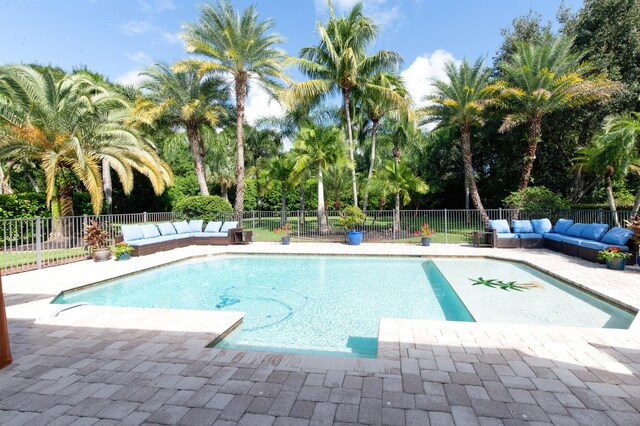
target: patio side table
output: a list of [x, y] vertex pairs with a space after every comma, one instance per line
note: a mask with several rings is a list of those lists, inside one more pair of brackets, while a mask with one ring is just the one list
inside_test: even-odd
[[473, 231], [471, 237], [472, 235], [472, 245], [475, 247], [491, 247], [492, 245], [490, 241], [490, 236], [494, 233], [487, 231]]

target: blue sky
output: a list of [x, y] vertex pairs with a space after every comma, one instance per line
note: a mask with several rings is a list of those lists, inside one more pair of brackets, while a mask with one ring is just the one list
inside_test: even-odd
[[[200, 1], [163, 0], [0, 0], [0, 63], [34, 62], [57, 65], [67, 69], [82, 65], [102, 73], [111, 79], [127, 83], [135, 83], [139, 68], [157, 61], [173, 61], [186, 56], [179, 35], [182, 23], [197, 20]], [[396, 50], [404, 57], [403, 74], [416, 100], [427, 93], [430, 79], [440, 78], [443, 62], [487, 55], [489, 63], [501, 41], [500, 29], [510, 26], [512, 19], [533, 9], [542, 14], [544, 19], [553, 21], [561, 0], [365, 0], [365, 11], [381, 25], [380, 37], [374, 48]], [[301, 47], [316, 43], [315, 23], [327, 16], [326, 0], [232, 0], [239, 10], [255, 2], [261, 17], [274, 19], [277, 31], [289, 41], [283, 47], [288, 53], [296, 55]], [[249, 122], [273, 109], [264, 93], [253, 89], [248, 104]], [[348, 9], [357, 0], [333, 0], [337, 13]], [[581, 6], [582, 0], [569, 0], [565, 2], [575, 11]]]

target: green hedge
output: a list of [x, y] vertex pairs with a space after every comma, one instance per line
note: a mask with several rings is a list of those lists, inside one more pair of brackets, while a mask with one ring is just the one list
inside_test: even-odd
[[48, 217], [50, 214], [46, 207], [44, 193], [18, 193], [14, 194], [0, 194], [0, 219], [24, 218], [41, 216], [42, 217]]
[[192, 219], [202, 219], [203, 221], [228, 220], [232, 217], [233, 209], [229, 202], [218, 196], [191, 196], [182, 199], [174, 206], [174, 211], [179, 220]]

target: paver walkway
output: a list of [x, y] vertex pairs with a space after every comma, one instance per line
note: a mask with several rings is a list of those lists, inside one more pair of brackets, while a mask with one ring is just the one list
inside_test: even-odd
[[[317, 424], [514, 425], [518, 424], [595, 425], [640, 425], [640, 333], [636, 330], [607, 330], [425, 321], [383, 320], [380, 327], [378, 359], [352, 363], [345, 358], [259, 353], [204, 348], [203, 333], [116, 329], [35, 323], [31, 318], [10, 317], [10, 331], [14, 364], [0, 372], [0, 425], [77, 424], [175, 424], [198, 425], [214, 424], [277, 425]], [[42, 282], [29, 283], [24, 274], [24, 294], [17, 291], [19, 278], [6, 279], [12, 306], [49, 296]], [[624, 295], [631, 306], [637, 306], [637, 288], [625, 289], [622, 285], [640, 286], [636, 275], [624, 273], [602, 284], [602, 291]], [[573, 265], [578, 276], [592, 270], [592, 286], [603, 271], [554, 253], [551, 261]], [[511, 256], [526, 256], [516, 250]], [[527, 258], [544, 254], [526, 253]]]

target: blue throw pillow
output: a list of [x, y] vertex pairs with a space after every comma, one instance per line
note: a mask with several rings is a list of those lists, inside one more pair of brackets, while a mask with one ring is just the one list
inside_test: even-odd
[[531, 220], [531, 223], [533, 230], [534, 233], [542, 234], [550, 232], [552, 228], [552, 224], [548, 218], [542, 218], [544, 219]]
[[593, 223], [588, 225], [582, 233], [581, 238], [587, 239], [595, 241], [598, 241], [604, 236], [608, 229], [608, 225], [606, 224]]
[[207, 225], [204, 231], [204, 232], [209, 233], [215, 233], [219, 232], [222, 225], [222, 221], [218, 221], [214, 222], [212, 221], [207, 224]]
[[516, 233], [532, 233], [534, 232], [531, 221], [527, 220], [512, 220], [512, 224], [513, 232]]
[[555, 227], [554, 228], [554, 232], [560, 234], [566, 234], [566, 231], [574, 224], [573, 220], [567, 219], [559, 219], [556, 223]]
[[580, 238], [583, 232], [587, 227], [589, 225], [581, 223], [576, 223], [568, 229], [565, 233], [565, 235]]
[[489, 223], [489, 227], [495, 230], [497, 234], [498, 233], [511, 233], [507, 220], [501, 219], [499, 220], [490, 220]]
[[190, 220], [189, 223], [190, 228], [192, 232], [202, 232], [202, 230], [203, 220]]
[[143, 235], [141, 227], [138, 225], [121, 225], [121, 231], [122, 235], [125, 242], [144, 239], [144, 235]]
[[238, 224], [238, 222], [236, 221], [232, 221], [230, 222], [224, 222], [220, 230], [220, 232], [228, 232], [228, 230], [233, 228], [237, 228]]
[[170, 235], [174, 235], [177, 233], [175, 229], [171, 223], [167, 222], [163, 223], [158, 223], [158, 228], [160, 232], [163, 236]]
[[144, 236], [144, 239], [159, 237], [160, 235], [159, 231], [156, 225], [151, 224], [141, 225], [142, 232]]
[[624, 246], [629, 240], [633, 236], [634, 232], [628, 229], [623, 228], [619, 227], [614, 227], [606, 233], [602, 239], [601, 242], [606, 244], [610, 244]]
[[192, 231], [189, 225], [186, 220], [185, 221], [179, 222], [174, 222], [173, 225], [175, 228], [178, 234], [180, 234], [191, 233]]

